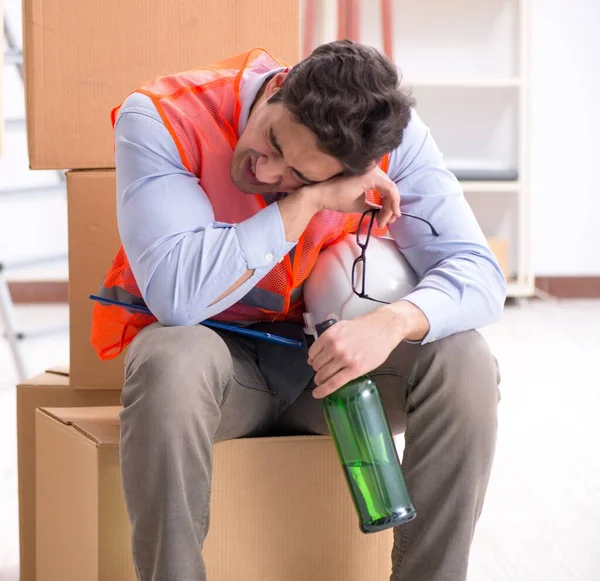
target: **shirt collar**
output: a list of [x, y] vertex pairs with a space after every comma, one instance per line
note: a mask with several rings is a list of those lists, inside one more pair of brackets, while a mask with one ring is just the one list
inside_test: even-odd
[[258, 93], [265, 82], [276, 74], [285, 69], [283, 67], [260, 74], [249, 71], [244, 72], [240, 86], [240, 100], [241, 106], [240, 115], [238, 123], [238, 137], [242, 134], [246, 127], [249, 116], [250, 109], [255, 100]]

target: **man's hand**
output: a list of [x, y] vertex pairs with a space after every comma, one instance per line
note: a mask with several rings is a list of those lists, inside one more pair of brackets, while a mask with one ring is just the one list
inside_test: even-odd
[[325, 182], [302, 188], [299, 193], [310, 197], [315, 206], [317, 211], [326, 209], [346, 213], [361, 213], [370, 208], [376, 207], [366, 201], [366, 191], [377, 189], [381, 195], [381, 209], [377, 215], [377, 222], [380, 228], [392, 223], [400, 216], [400, 196], [396, 184], [376, 165], [365, 174], [359, 176], [334, 178]]
[[316, 372], [315, 381], [317, 387], [313, 392], [314, 398], [323, 398], [349, 382], [381, 366], [402, 340], [421, 340], [429, 331], [429, 324], [423, 312], [410, 302], [400, 301], [393, 304], [382, 307], [368, 314], [349, 321], [339, 321], [317, 339], [308, 352], [308, 362]]

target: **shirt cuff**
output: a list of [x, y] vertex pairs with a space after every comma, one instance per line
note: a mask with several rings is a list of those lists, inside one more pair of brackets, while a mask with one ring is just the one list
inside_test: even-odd
[[297, 242], [286, 242], [284, 227], [277, 202], [268, 206], [250, 218], [240, 223], [235, 226], [242, 250], [244, 252], [249, 270], [255, 270], [267, 267], [272, 267], [282, 260], [284, 256], [290, 252]]
[[460, 309], [453, 298], [438, 289], [425, 288], [417, 289], [402, 299], [411, 303], [418, 307], [425, 315], [429, 322], [430, 328], [427, 334], [420, 343], [423, 345], [446, 337], [458, 332], [462, 331], [461, 324]]

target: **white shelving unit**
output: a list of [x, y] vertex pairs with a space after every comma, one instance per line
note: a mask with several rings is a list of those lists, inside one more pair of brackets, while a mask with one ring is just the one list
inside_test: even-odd
[[[394, 56], [417, 101], [417, 110], [431, 131], [445, 157], [447, 166], [460, 177], [465, 195], [487, 236], [508, 241], [508, 258], [509, 297], [529, 297], [535, 292], [531, 258], [531, 197], [529, 177], [529, 0], [456, 0], [449, 2], [438, 0], [394, 0]], [[515, 179], [479, 179], [480, 170], [512, 171]], [[464, 179], [468, 168], [478, 171], [476, 180]]]

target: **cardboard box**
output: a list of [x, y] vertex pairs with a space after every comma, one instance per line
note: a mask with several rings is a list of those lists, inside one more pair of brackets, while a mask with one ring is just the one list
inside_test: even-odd
[[26, 93], [29, 157], [31, 169], [89, 169], [113, 167], [113, 143], [109, 111], [142, 84], [158, 76], [180, 72], [215, 62], [260, 46], [290, 65], [298, 62], [300, 50], [299, 29], [299, 0], [260, 0], [249, 2], [238, 0], [190, 0], [131, 2], [116, 0], [23, 0], [25, 60], [27, 74]]
[[69, 276], [71, 384], [78, 389], [110, 388], [121, 389], [123, 384], [123, 354], [111, 361], [101, 361], [90, 344], [90, 335], [93, 304], [88, 295], [97, 293], [120, 245], [116, 219], [115, 184], [115, 171], [101, 171], [79, 171], [67, 173], [69, 245]]
[[[203, 551], [210, 581], [388, 581], [391, 568], [390, 559], [393, 537], [391, 530], [366, 536], [359, 531], [357, 519], [332, 441], [326, 437], [291, 437], [234, 440], [215, 445], [211, 510], [211, 527]], [[42, 409], [36, 413], [38, 482], [37, 491], [37, 581], [135, 581], [130, 555], [130, 531], [120, 479], [118, 444], [119, 433], [118, 408], [94, 409]]]
[[68, 369], [56, 368], [33, 378], [17, 386], [18, 469], [19, 487], [20, 549], [20, 559], [21, 581], [36, 581], [35, 558], [36, 549], [35, 542], [36, 500], [35, 496], [36, 482], [35, 417], [35, 409], [41, 407], [75, 407], [110, 406], [119, 405], [120, 393], [115, 391], [76, 391], [69, 386]]
[[494, 237], [488, 237], [487, 241], [492, 251], [495, 255], [504, 274], [508, 281], [511, 277], [509, 265], [509, 241], [506, 239]]

